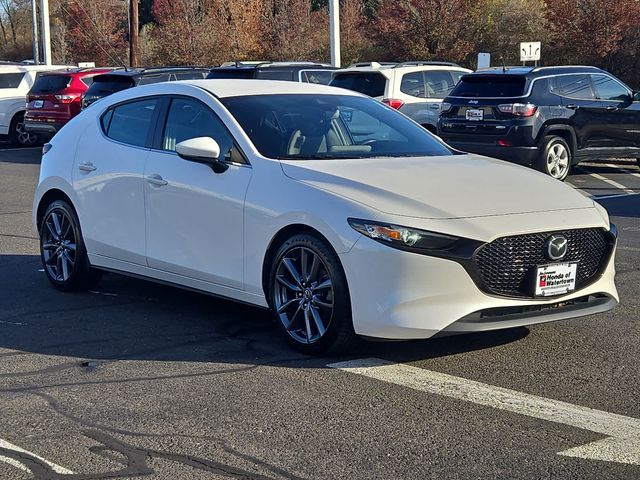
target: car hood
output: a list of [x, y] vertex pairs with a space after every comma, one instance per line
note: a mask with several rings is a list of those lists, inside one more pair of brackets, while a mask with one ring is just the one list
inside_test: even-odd
[[566, 184], [525, 167], [476, 155], [454, 155], [435, 157], [384, 158], [281, 161], [285, 175], [291, 178], [340, 195], [388, 214], [402, 216], [437, 219], [507, 215], [572, 209], [593, 208], [593, 202]]

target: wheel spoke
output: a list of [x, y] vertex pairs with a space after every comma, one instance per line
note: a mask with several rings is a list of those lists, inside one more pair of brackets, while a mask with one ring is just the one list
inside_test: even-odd
[[47, 228], [53, 239], [57, 241], [59, 238], [58, 234], [57, 234], [53, 225], [51, 225], [50, 221], [47, 221], [45, 224]]
[[316, 291], [325, 289], [330, 288], [332, 288], [332, 283], [330, 278], [328, 278], [316, 286], [312, 287], [312, 291]]
[[62, 232], [60, 220], [57, 214], [52, 212], [51, 217], [55, 230], [55, 231], [59, 238]]
[[49, 242], [42, 244], [42, 249], [45, 250], [54, 250], [58, 247], [54, 244]]
[[318, 309], [314, 307], [311, 307], [311, 312], [313, 320], [320, 336], [324, 335], [325, 331], [325, 327], [321, 317]]
[[309, 281], [308, 270], [308, 255], [304, 247], [300, 247], [300, 255], [301, 275], [302, 281], [307, 282]]
[[322, 300], [319, 300], [318, 297], [314, 296], [313, 301], [314, 304], [320, 307], [328, 309], [332, 309], [333, 307], [333, 303], [331, 302], [326, 302]]
[[59, 255], [58, 252], [54, 252], [48, 259], [46, 259], [45, 263], [49, 266], [57, 265], [59, 259]]
[[283, 258], [283, 263], [295, 281], [298, 285], [301, 285], [302, 281], [302, 279], [295, 266], [290, 258]]
[[307, 336], [307, 342], [310, 343], [311, 341], [312, 336], [311, 329], [311, 322], [309, 313], [309, 309], [305, 309], [304, 312], [305, 327]]
[[317, 276], [319, 270], [320, 262], [320, 261], [317, 255], [313, 255], [313, 258], [307, 281], [310, 282], [314, 281]]
[[285, 310], [290, 306], [296, 303], [300, 303], [300, 299], [296, 298], [293, 298], [283, 303], [278, 309], [278, 313], [282, 313]]
[[64, 280], [68, 279], [69, 275], [69, 266], [67, 256], [62, 253], [60, 255], [62, 270], [62, 280]]
[[69, 251], [75, 252], [76, 250], [76, 244], [74, 243], [69, 243], [65, 245], [65, 248]]
[[299, 313], [302, 309], [302, 303], [300, 303], [298, 307], [294, 313], [291, 317], [287, 326], [286, 324], [286, 328], [289, 332], [294, 330], [294, 326]]
[[276, 281], [285, 287], [295, 292], [301, 292], [302, 288], [291, 283], [287, 280], [286, 280], [284, 276], [280, 275], [276, 275]]

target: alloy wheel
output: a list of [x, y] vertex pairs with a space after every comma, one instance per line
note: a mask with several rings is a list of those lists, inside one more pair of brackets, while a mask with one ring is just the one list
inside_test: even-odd
[[547, 171], [549, 175], [557, 179], [563, 179], [569, 167], [569, 153], [565, 146], [560, 143], [555, 143], [550, 146], [547, 155]]
[[333, 317], [334, 307], [334, 289], [332, 280], [327, 266], [319, 255], [309, 248], [297, 246], [287, 251], [281, 258], [277, 266], [275, 280], [273, 284], [273, 296], [278, 317], [289, 335], [296, 341], [303, 344], [313, 344], [319, 341], [325, 334]]
[[51, 278], [58, 282], [66, 282], [70, 277], [74, 270], [76, 262], [76, 251], [77, 247], [74, 229], [71, 221], [66, 212], [60, 209], [54, 209], [49, 213], [44, 222], [44, 228], [42, 234], [42, 249], [44, 264], [46, 269]]
[[23, 146], [28, 146], [32, 145], [36, 143], [37, 139], [36, 135], [29, 132], [25, 129], [24, 120], [22, 119], [16, 123], [15, 132], [15, 136], [18, 143]]

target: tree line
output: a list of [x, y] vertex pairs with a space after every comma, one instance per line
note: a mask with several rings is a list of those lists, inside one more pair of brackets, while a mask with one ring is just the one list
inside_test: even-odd
[[[478, 51], [491, 52], [493, 64], [518, 65], [519, 61], [518, 45], [520, 41], [541, 41], [543, 45], [542, 64], [582, 64], [602, 67], [621, 77], [633, 87], [640, 89], [640, 0], [341, 0], [341, 36], [343, 65], [359, 61], [448, 60], [474, 69]], [[328, 0], [140, 0], [139, 53], [140, 65], [213, 65], [232, 60], [307, 60], [328, 62], [329, 58]], [[79, 61], [93, 61], [101, 65], [124, 65], [128, 58], [128, 2], [121, 0], [50, 0], [53, 59], [55, 63], [75, 63]], [[0, 60], [21, 60], [32, 57], [31, 0], [0, 0]]]

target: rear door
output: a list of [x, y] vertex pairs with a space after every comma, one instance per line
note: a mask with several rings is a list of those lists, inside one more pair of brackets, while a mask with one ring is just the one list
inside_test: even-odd
[[[73, 172], [73, 184], [78, 196], [77, 209], [83, 229], [83, 236], [89, 253], [140, 265], [146, 265], [145, 244], [145, 220], [143, 174], [151, 142], [152, 127], [158, 110], [158, 98], [149, 97], [120, 104], [107, 111], [100, 119], [101, 128], [88, 128], [79, 142]], [[82, 221], [88, 217], [92, 221]]]
[[406, 73], [401, 77], [399, 89], [402, 95], [400, 99], [406, 102], [398, 109], [406, 115], [422, 125], [431, 125], [435, 127], [437, 123], [440, 105], [443, 99], [447, 97], [461, 76], [453, 76], [451, 71], [443, 70], [430, 70], [428, 71], [419, 71]]
[[556, 76], [550, 80], [551, 92], [561, 97], [562, 107], [565, 111], [563, 117], [568, 119], [576, 134], [578, 149], [591, 148], [599, 148], [604, 146], [602, 142], [607, 135], [607, 126], [598, 121], [599, 111], [599, 105], [596, 101], [595, 94], [591, 80], [588, 74], [567, 74]]

